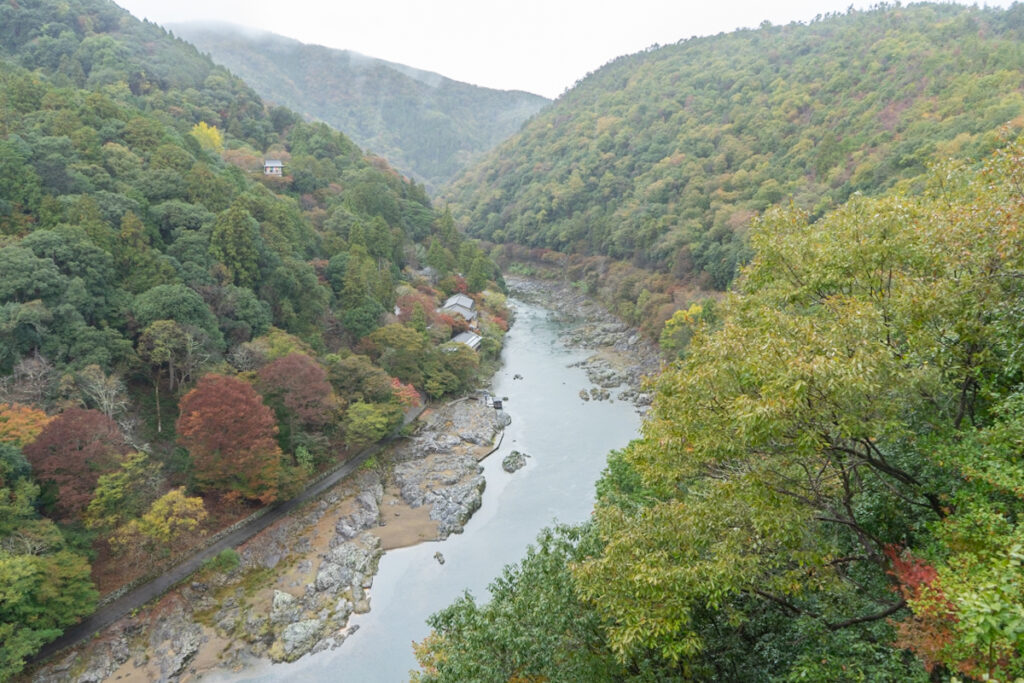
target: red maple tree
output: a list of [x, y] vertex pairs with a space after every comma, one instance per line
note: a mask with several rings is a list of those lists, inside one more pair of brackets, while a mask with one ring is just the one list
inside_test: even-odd
[[257, 378], [257, 387], [267, 402], [277, 409], [281, 418], [292, 423], [313, 427], [323, 426], [331, 418], [332, 388], [327, 379], [327, 373], [320, 365], [306, 354], [292, 353], [275, 360], [259, 370]]
[[90, 409], [70, 408], [46, 424], [36, 439], [23, 448], [23, 453], [31, 465], [36, 478], [41, 482], [53, 482], [57, 496], [53, 510], [55, 518], [65, 520], [76, 519], [89, 503], [99, 477], [115, 470], [125, 454], [131, 450], [116, 423], [99, 411]]
[[199, 490], [232, 493], [248, 499], [269, 503], [277, 499], [282, 470], [281, 452], [274, 438], [277, 430], [274, 415], [251, 385], [237, 378], [208, 373], [181, 401], [177, 424], [178, 443], [189, 451], [193, 461], [195, 480]]
[[908, 550], [889, 544], [884, 550], [891, 563], [890, 573], [897, 581], [897, 588], [907, 602], [911, 604], [913, 614], [904, 620], [894, 624], [897, 632], [896, 644], [913, 652], [920, 658], [929, 673], [944, 660], [943, 652], [954, 642], [953, 626], [958, 620], [955, 606], [946, 597], [938, 581], [938, 573], [934, 566], [915, 556]]

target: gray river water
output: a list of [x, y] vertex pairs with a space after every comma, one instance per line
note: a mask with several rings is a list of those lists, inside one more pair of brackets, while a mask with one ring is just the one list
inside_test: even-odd
[[[638, 435], [640, 419], [631, 403], [583, 401], [578, 397], [579, 389], [591, 386], [583, 370], [566, 366], [587, 357], [591, 352], [567, 349], [559, 340], [560, 326], [544, 308], [516, 302], [516, 321], [505, 340], [502, 367], [491, 384], [494, 395], [508, 398], [504, 408], [512, 417], [499, 450], [483, 462], [487, 484], [481, 509], [471, 518], [463, 533], [445, 540], [387, 552], [382, 559], [371, 590], [371, 612], [351, 619], [361, 627], [337, 649], [305, 657], [294, 663], [270, 665], [238, 673], [229, 680], [262, 682], [301, 680], [363, 683], [407, 681], [416, 664], [410, 645], [430, 633], [424, 620], [468, 590], [477, 598], [487, 599], [487, 586], [508, 563], [517, 562], [540, 530], [556, 521], [571, 523], [586, 520], [593, 506], [595, 481], [602, 471], [608, 451], [622, 447]], [[511, 475], [501, 470], [501, 459], [513, 449], [529, 454], [526, 467]], [[433, 557], [438, 550], [447, 560], [442, 566]]]

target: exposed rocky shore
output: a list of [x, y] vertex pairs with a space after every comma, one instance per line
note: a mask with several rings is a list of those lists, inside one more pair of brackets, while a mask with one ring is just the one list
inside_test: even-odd
[[644, 413], [652, 398], [644, 389], [644, 379], [659, 371], [660, 362], [657, 347], [578, 290], [562, 282], [545, 280], [531, 280], [509, 277], [506, 282], [515, 297], [547, 308], [568, 327], [561, 340], [570, 347], [594, 350], [594, 354], [573, 365], [583, 368], [593, 386], [581, 388], [579, 395], [582, 400], [619, 400], [633, 403]]
[[[32, 676], [37, 681], [190, 681], [212, 671], [237, 670], [264, 660], [292, 661], [306, 654], [338, 646], [352, 633], [349, 616], [369, 610], [373, 576], [385, 550], [457, 534], [481, 504], [485, 484], [479, 460], [495, 449], [505, 415], [473, 397], [427, 410], [421, 417], [414, 434], [395, 443], [317, 501], [253, 538], [239, 550], [239, 565], [233, 569], [204, 571], [139, 614], [120, 620], [95, 639], [57, 658]], [[570, 326], [563, 339], [567, 345], [595, 350], [593, 355], [579, 363], [593, 385], [580, 390], [587, 400], [631, 400], [642, 412], [650, 399], [642, 390], [643, 378], [658, 369], [656, 349], [574, 289], [550, 282], [510, 280], [517, 298], [547, 307]], [[505, 468], [512, 473], [526, 462], [523, 453]]]

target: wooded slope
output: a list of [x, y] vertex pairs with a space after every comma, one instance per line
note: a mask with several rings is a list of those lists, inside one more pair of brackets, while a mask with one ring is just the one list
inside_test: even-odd
[[954, 5], [922, 4], [827, 16], [806, 25], [773, 26], [686, 40], [615, 60], [585, 78], [459, 180], [446, 195], [459, 224], [472, 234], [496, 241], [632, 260], [637, 265], [673, 272], [677, 280], [722, 289], [734, 278], [737, 264], [746, 259], [745, 235], [751, 218], [773, 204], [793, 202], [816, 217], [856, 192], [874, 194], [921, 173], [930, 159], [952, 155], [978, 155], [991, 148], [993, 129], [1024, 114], [1024, 6], [985, 10]]

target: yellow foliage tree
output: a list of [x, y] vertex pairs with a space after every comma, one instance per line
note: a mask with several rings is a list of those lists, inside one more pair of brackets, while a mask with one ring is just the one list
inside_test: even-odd
[[223, 138], [222, 134], [216, 126], [210, 126], [205, 121], [201, 121], [195, 124], [191, 130], [191, 134], [199, 143], [204, 150], [220, 153], [223, 149]]
[[129, 556], [148, 554], [158, 550], [169, 551], [180, 549], [191, 540], [208, 516], [201, 498], [185, 496], [183, 486], [170, 491], [154, 502], [148, 511], [139, 518], [131, 520], [117, 529], [110, 539], [110, 543], [115, 552]]

